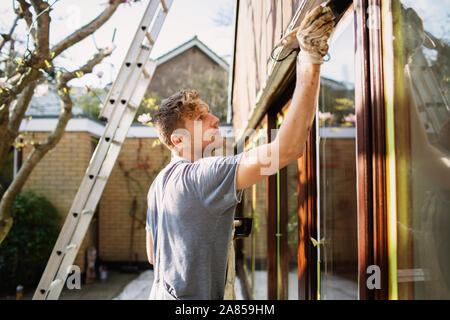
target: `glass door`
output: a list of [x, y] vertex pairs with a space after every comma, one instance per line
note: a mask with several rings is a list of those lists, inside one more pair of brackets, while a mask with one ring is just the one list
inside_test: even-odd
[[317, 229], [317, 239], [310, 239], [316, 247], [318, 260], [317, 268], [318, 272], [318, 299], [358, 299], [357, 193], [355, 102], [355, 44], [353, 10], [352, 6], [338, 24], [330, 42], [329, 60], [323, 64], [321, 72], [321, 87], [319, 99], [319, 105], [316, 118], [317, 171]]

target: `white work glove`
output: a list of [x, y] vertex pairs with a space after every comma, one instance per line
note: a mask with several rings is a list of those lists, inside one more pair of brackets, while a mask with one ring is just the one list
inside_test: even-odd
[[326, 6], [324, 7], [318, 6], [307, 14], [300, 25], [296, 36], [301, 50], [298, 56], [298, 60], [296, 61], [309, 62], [315, 64], [323, 64], [323, 57], [328, 53], [328, 44], [327, 42], [334, 29], [334, 16], [330, 8]]

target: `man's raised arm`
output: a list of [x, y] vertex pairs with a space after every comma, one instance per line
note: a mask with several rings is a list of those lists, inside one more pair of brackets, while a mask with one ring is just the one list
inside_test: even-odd
[[334, 24], [334, 17], [330, 9], [319, 6], [310, 12], [302, 22], [298, 30], [297, 35], [301, 51], [297, 58], [297, 75], [296, 84], [291, 103], [288, 111], [274, 141], [257, 147], [244, 153], [241, 158], [237, 169], [236, 190], [244, 189], [258, 182], [267, 176], [275, 173], [280, 169], [302, 156], [307, 138], [315, 115], [320, 79], [320, 66], [328, 50], [327, 42], [333, 30]]

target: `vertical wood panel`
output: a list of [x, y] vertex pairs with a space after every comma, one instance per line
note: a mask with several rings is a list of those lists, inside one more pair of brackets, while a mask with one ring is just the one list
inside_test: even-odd
[[298, 161], [299, 182], [298, 184], [299, 206], [298, 217], [299, 221], [298, 226], [298, 264], [299, 286], [299, 300], [317, 300], [317, 269], [316, 265], [317, 261], [317, 250], [313, 247], [310, 238], [317, 238], [317, 209], [316, 172], [316, 128], [315, 121], [307, 141], [304, 154]]
[[357, 134], [356, 139], [357, 148], [358, 174], [357, 178], [358, 198], [358, 259], [359, 299], [365, 300], [373, 298], [373, 292], [366, 287], [367, 275], [366, 271], [368, 266], [373, 264], [373, 253], [372, 246], [373, 232], [372, 228], [373, 224], [372, 218], [373, 204], [371, 189], [372, 183], [372, 165], [371, 160], [372, 148], [370, 124], [371, 118], [369, 107], [370, 103], [369, 72], [369, 67], [368, 46], [369, 42], [366, 22], [367, 0], [354, 0], [355, 18], [356, 27], [355, 34], [356, 47], [355, 66], [355, 101]]
[[[357, 117], [358, 184], [358, 250], [359, 298], [363, 300], [374, 299], [387, 299], [388, 295], [387, 233], [386, 172], [385, 118], [382, 63], [381, 31], [379, 27], [379, 18], [380, 0], [354, 0], [356, 23], [356, 75], [357, 79], [355, 88]], [[367, 267], [371, 265], [377, 265], [381, 272], [381, 289], [368, 289], [366, 282], [368, 277]], [[369, 20], [371, 25], [366, 25]]]
[[[276, 175], [271, 175], [266, 178], [267, 188], [266, 209], [267, 225], [268, 223], [267, 232], [267, 258], [268, 286], [268, 300], [275, 300], [277, 297], [277, 244], [276, 240], [277, 226], [277, 179]], [[267, 122], [267, 142], [270, 143], [272, 138], [271, 135], [271, 130], [276, 128], [276, 113], [269, 112], [266, 116]]]
[[369, 6], [373, 9], [369, 11], [369, 21], [373, 21], [376, 25], [369, 28], [370, 58], [371, 107], [372, 157], [372, 166], [373, 184], [372, 188], [373, 200], [373, 255], [373, 262], [380, 267], [381, 273], [381, 289], [375, 290], [373, 298], [379, 300], [388, 298], [388, 282], [387, 223], [386, 218], [387, 214], [386, 191], [386, 167], [385, 162], [386, 156], [385, 117], [384, 92], [382, 54], [381, 35], [381, 22], [376, 18], [381, 17], [381, 0], [369, 0]]
[[288, 235], [288, 221], [289, 217], [288, 204], [287, 171], [287, 167], [286, 167], [279, 171], [280, 178], [279, 180], [280, 184], [279, 188], [280, 188], [280, 235], [280, 262], [281, 270], [279, 271], [281, 274], [281, 278], [278, 285], [280, 286], [279, 291], [279, 299], [284, 300], [288, 299], [289, 273], [289, 258]]

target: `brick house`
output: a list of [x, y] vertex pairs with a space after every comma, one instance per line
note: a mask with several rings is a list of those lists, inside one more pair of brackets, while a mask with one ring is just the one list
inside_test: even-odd
[[202, 99], [210, 105], [212, 112], [218, 116], [222, 122], [226, 122], [226, 117], [228, 97], [227, 93], [228, 89], [228, 71], [229, 67], [228, 63], [208, 47], [195, 36], [194, 37], [172, 50], [164, 54], [156, 59], [157, 65], [154, 75], [148, 89], [148, 93], [155, 93], [160, 97], [167, 97], [181, 89], [188, 88], [194, 88], [198, 90]]
[[[147, 205], [146, 200], [148, 189], [155, 176], [170, 160], [170, 153], [159, 141], [155, 128], [134, 123], [131, 127], [101, 198], [96, 212], [74, 263], [84, 272], [86, 251], [90, 245], [96, 248], [99, 263], [112, 267], [127, 265], [131, 261], [133, 265], [145, 268], [150, 267], [147, 260], [145, 244], [145, 225]], [[31, 174], [23, 189], [30, 190], [43, 195], [55, 206], [62, 217], [62, 224], [68, 213], [98, 141], [104, 130], [104, 124], [85, 115], [79, 107], [73, 106], [73, 115], [59, 144], [44, 157]], [[181, 64], [189, 66], [192, 73], [203, 72], [207, 69], [227, 75], [227, 64], [197, 39], [193, 39], [160, 58], [153, 78], [155, 82], [151, 83], [149, 89], [165, 98], [177, 86], [168, 86], [174, 80], [172, 69]], [[54, 90], [50, 90], [45, 96], [34, 97], [20, 128], [23, 140], [29, 142], [38, 142], [46, 137], [56, 125], [60, 109], [59, 98]], [[234, 140], [233, 127], [224, 125], [219, 127], [225, 140], [224, 153], [231, 154]], [[29, 153], [29, 147], [19, 151], [15, 150], [14, 159], [15, 173]]]

